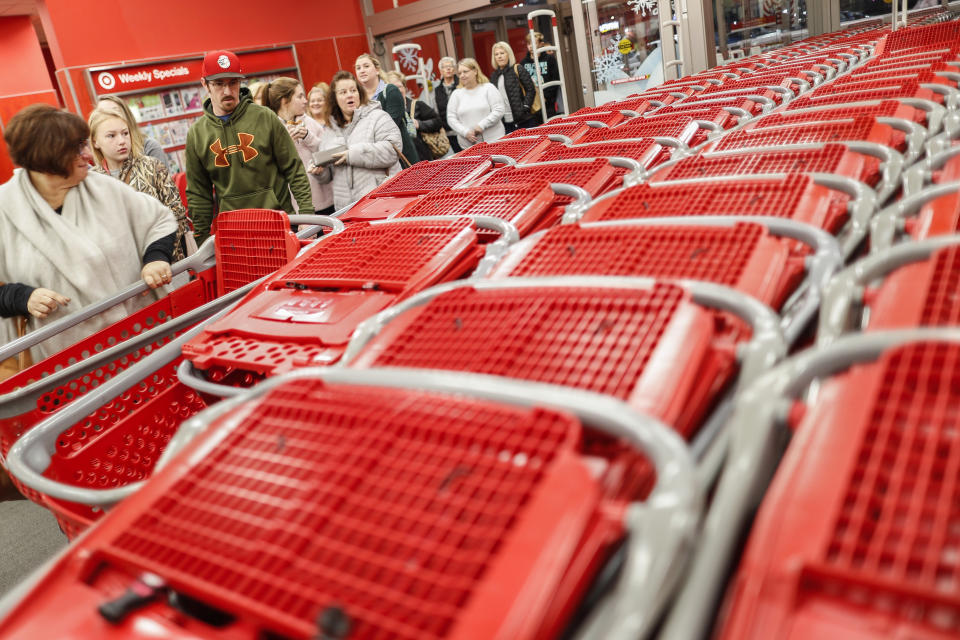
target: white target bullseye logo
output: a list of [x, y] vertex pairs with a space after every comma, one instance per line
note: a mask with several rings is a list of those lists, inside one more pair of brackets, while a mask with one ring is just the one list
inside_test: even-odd
[[114, 88], [116, 83], [115, 77], [111, 73], [107, 72], [101, 72], [98, 77], [98, 83], [102, 88], [106, 90], [110, 90]]

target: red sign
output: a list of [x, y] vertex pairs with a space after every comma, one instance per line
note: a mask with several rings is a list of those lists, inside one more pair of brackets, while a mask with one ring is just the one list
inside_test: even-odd
[[651, 75], [647, 74], [648, 75], [635, 76], [627, 78], [617, 79], [610, 81], [610, 85], [616, 85], [628, 83], [636, 82], [649, 79]]
[[[196, 58], [173, 62], [164, 62], [120, 67], [91, 69], [90, 73], [97, 95], [142, 90], [189, 83], [199, 83], [202, 59]], [[291, 47], [248, 52], [237, 52], [243, 72], [248, 75], [297, 68], [292, 48]]]

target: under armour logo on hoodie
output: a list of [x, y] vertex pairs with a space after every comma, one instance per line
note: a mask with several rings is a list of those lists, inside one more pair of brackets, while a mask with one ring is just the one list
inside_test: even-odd
[[215, 154], [215, 166], [220, 167], [228, 167], [230, 164], [226, 157], [228, 154], [241, 153], [244, 162], [248, 162], [260, 154], [252, 145], [255, 135], [240, 132], [238, 135], [239, 144], [229, 146], [224, 148], [219, 137], [214, 143], [210, 145], [209, 149]]

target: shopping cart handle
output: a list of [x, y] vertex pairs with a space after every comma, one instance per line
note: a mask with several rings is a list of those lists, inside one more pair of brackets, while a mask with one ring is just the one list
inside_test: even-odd
[[138, 490], [142, 482], [133, 483], [124, 487], [108, 489], [90, 489], [67, 484], [50, 479], [42, 475], [49, 465], [57, 447], [57, 440], [64, 431], [70, 429], [80, 420], [127, 391], [150, 374], [180, 358], [182, 346], [201, 332], [206, 325], [225, 316], [231, 309], [227, 308], [205, 320], [135, 364], [32, 428], [15, 442], [8, 453], [6, 462], [9, 473], [30, 488], [53, 498], [93, 506], [109, 506]]
[[870, 239], [871, 251], [889, 248], [892, 244], [901, 222], [906, 217], [916, 215], [923, 206], [940, 197], [960, 192], [960, 181], [958, 181], [929, 187], [896, 202], [879, 212], [873, 221]]
[[960, 146], [953, 146], [933, 156], [917, 162], [903, 174], [903, 193], [904, 197], [912, 196], [919, 192], [931, 178], [933, 172], [942, 169], [945, 164], [954, 157], [960, 156]]
[[113, 346], [22, 387], [9, 392], [0, 396], [0, 418], [8, 418], [20, 415], [36, 408], [38, 397], [87, 373], [154, 344], [170, 335], [187, 328], [237, 301], [266, 278], [261, 279], [215, 299]]
[[246, 389], [241, 387], [237, 387], [210, 382], [204, 378], [202, 374], [197, 371], [194, 365], [190, 360], [184, 359], [177, 369], [177, 375], [180, 382], [186, 386], [196, 391], [217, 397], [224, 398], [232, 397], [243, 393]]
[[930, 238], [896, 245], [887, 250], [870, 254], [834, 276], [825, 292], [817, 333], [817, 346], [826, 346], [837, 340], [846, 331], [849, 321], [849, 315], [855, 299], [863, 297], [864, 289], [870, 282], [884, 277], [894, 270], [911, 263], [927, 260], [936, 251], [943, 248], [960, 245], [960, 234], [955, 234]]
[[563, 183], [551, 183], [550, 188], [555, 194], [570, 197], [575, 200], [565, 206], [563, 217], [564, 221], [571, 220], [575, 221], [580, 219], [590, 204], [592, 199], [591, 194], [581, 187], [575, 185]]
[[332, 229], [331, 233], [337, 233], [342, 232], [345, 228], [344, 223], [335, 217], [336, 213], [332, 216], [320, 215], [302, 215], [298, 214], [289, 216], [289, 220], [291, 224], [306, 225], [315, 225], [303, 231], [297, 233], [298, 237], [310, 237], [314, 235], [318, 232], [317, 226], [327, 227]]
[[513, 166], [517, 164], [517, 161], [513, 158], [509, 156], [495, 154], [488, 157], [492, 165], [503, 164], [509, 166]]
[[[125, 301], [151, 290], [147, 284], [140, 280], [113, 295], [93, 303], [82, 309], [45, 325], [23, 336], [0, 347], [0, 362], [32, 347]], [[188, 270], [198, 272], [215, 265], [213, 240], [207, 239], [195, 254], [171, 265], [172, 274], [175, 276]]]

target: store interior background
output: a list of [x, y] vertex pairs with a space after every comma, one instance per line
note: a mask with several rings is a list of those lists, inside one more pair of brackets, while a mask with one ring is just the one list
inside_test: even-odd
[[[158, 3], [129, 0], [0, 0], [0, 57], [5, 71], [0, 75], [0, 129], [24, 106], [37, 102], [51, 103], [86, 116], [97, 94], [89, 69], [198, 58], [211, 49], [251, 50], [281, 48], [292, 51], [297, 67], [285, 73], [298, 75], [306, 87], [329, 79], [336, 70], [350, 67], [358, 54], [371, 50], [392, 67], [391, 47], [408, 41], [420, 44], [428, 75], [437, 75], [436, 63], [441, 56], [475, 57], [488, 72], [490, 46], [499, 39], [510, 42], [519, 60], [525, 53], [526, 13], [547, 7], [557, 13], [558, 36], [569, 110], [601, 103], [663, 81], [659, 17], [653, 10], [654, 0], [535, 0], [503, 2], [488, 0], [296, 0], [281, 6], [259, 0], [235, 0], [229, 4], [176, 0]], [[731, 59], [808, 36], [814, 12], [828, 6], [841, 25], [891, 12], [887, 0], [743, 0], [708, 0], [701, 8], [712, 26], [717, 59]], [[12, 176], [13, 166], [0, 137], [0, 183]], [[939, 4], [939, 0], [908, 0], [911, 9]], [[552, 39], [549, 19], [540, 19], [535, 26]], [[616, 46], [629, 39], [631, 52], [621, 55]], [[585, 37], [574, 37], [578, 25]], [[183, 80], [196, 86], [196, 77]]]

